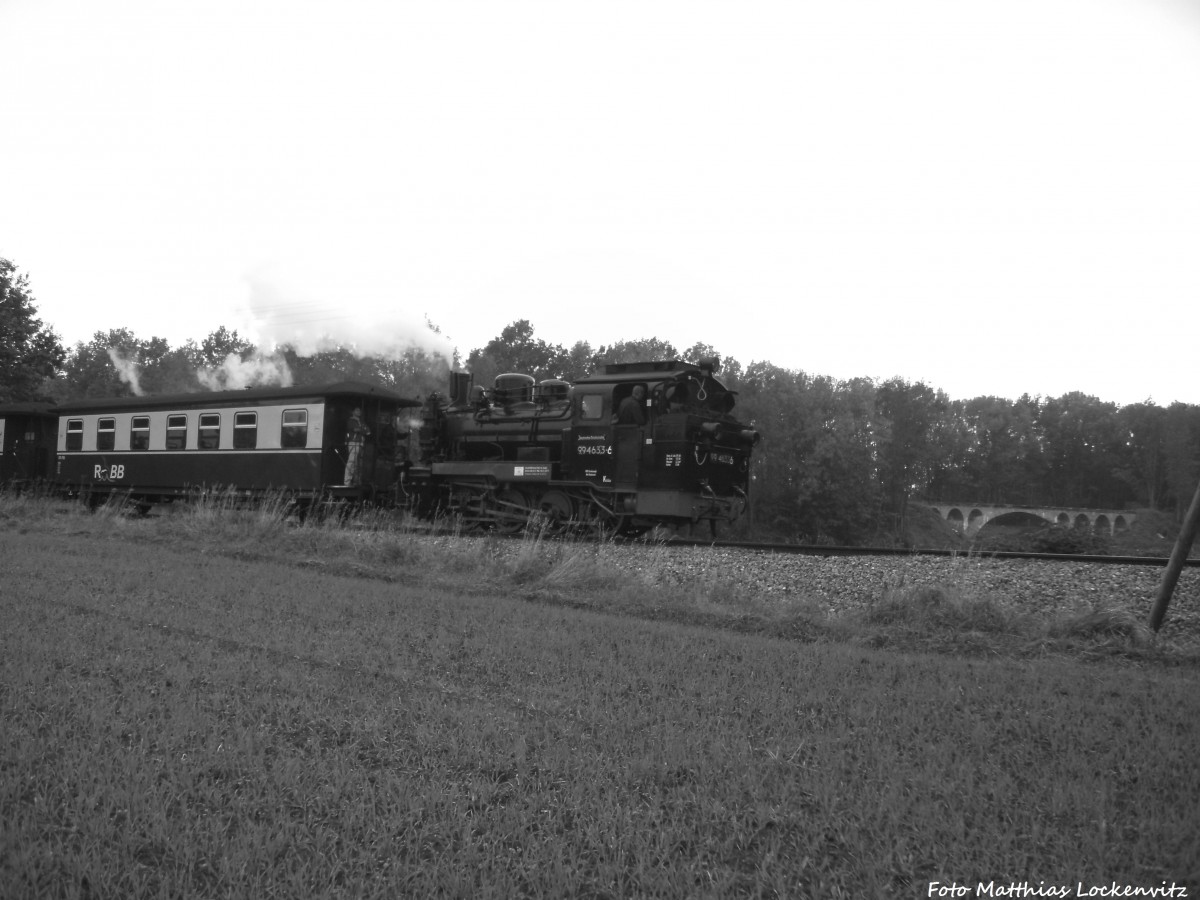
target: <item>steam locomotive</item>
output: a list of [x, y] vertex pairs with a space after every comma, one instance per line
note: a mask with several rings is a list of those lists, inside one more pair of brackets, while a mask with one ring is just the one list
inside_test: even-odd
[[451, 517], [464, 528], [518, 531], [532, 524], [552, 532], [575, 530], [635, 534], [660, 525], [735, 522], [749, 505], [749, 456], [760, 435], [733, 418], [734, 395], [716, 379], [714, 360], [695, 364], [673, 361], [613, 364], [572, 384], [512, 373], [498, 376], [490, 388], [473, 384], [470, 374], [452, 372], [448, 397], [434, 392], [423, 403], [376, 386], [358, 383], [76, 401], [58, 406], [25, 404], [0, 409], [0, 460], [7, 480], [41, 480], [67, 495], [84, 497], [93, 505], [117, 496], [142, 508], [220, 489], [251, 500], [272, 491], [286, 492], [303, 513], [319, 503], [369, 503], [406, 508], [425, 518]]
[[421, 513], [451, 512], [468, 525], [509, 530], [521, 530], [533, 518], [552, 531], [579, 527], [608, 532], [639, 533], [659, 524], [689, 525], [735, 521], [749, 505], [749, 457], [760, 436], [731, 416], [736, 397], [715, 378], [716, 362], [687, 363], [672, 361], [613, 364], [572, 384], [557, 380], [536, 381], [530, 376], [516, 373], [497, 376], [491, 389], [471, 384], [470, 375], [452, 373], [449, 399], [433, 395], [424, 403], [420, 433], [420, 464], [408, 473]]

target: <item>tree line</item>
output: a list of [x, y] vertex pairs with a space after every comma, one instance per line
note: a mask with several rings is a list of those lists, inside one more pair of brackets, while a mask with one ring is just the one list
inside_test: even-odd
[[[977, 504], [1156, 509], [1182, 516], [1200, 476], [1200, 406], [1178, 402], [1164, 408], [1150, 401], [1122, 406], [1078, 392], [1054, 398], [1024, 395], [1014, 400], [988, 396], [956, 401], [930, 385], [901, 378], [837, 380], [758, 361], [747, 366], [726, 357], [718, 375], [738, 396], [737, 417], [759, 429], [764, 438], [753, 459], [754, 502], [744, 532], [807, 542], [855, 543], [903, 533], [911, 502], [943, 500]], [[175, 348], [158, 336], [143, 340], [126, 328], [100, 332], [68, 349], [38, 318], [28, 282], [7, 260], [0, 259], [0, 402], [169, 393], [242, 386], [240, 380], [282, 376], [299, 385], [354, 379], [382, 385], [412, 397], [447, 389], [447, 369], [460, 363], [413, 348], [396, 359], [360, 357], [349, 346], [303, 357], [287, 346], [264, 352], [225, 327]], [[608, 363], [660, 359], [694, 360], [719, 354], [712, 345], [696, 344], [681, 351], [658, 337], [627, 340], [594, 348], [585, 340], [568, 347], [540, 340], [529, 320], [518, 320], [465, 360], [479, 385], [504, 372], [523, 372], [540, 379], [575, 380]]]

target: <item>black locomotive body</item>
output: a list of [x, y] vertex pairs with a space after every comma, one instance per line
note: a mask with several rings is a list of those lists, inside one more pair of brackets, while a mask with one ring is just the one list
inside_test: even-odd
[[454, 513], [467, 524], [518, 530], [534, 518], [552, 530], [577, 527], [636, 534], [658, 524], [683, 525], [736, 521], [749, 503], [749, 457], [759, 435], [733, 418], [734, 396], [714, 377], [715, 363], [694, 364], [673, 361], [615, 364], [571, 384], [515, 374], [499, 375], [490, 390], [470, 385], [469, 376], [454, 373], [448, 400], [433, 394], [425, 404], [420, 435], [420, 464], [408, 474], [423, 514]]

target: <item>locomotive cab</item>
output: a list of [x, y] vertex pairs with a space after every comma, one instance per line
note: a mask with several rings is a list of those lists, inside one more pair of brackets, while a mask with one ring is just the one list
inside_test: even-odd
[[[676, 524], [737, 519], [748, 503], [749, 455], [758, 438], [757, 432], [742, 426], [731, 415], [736, 397], [713, 376], [714, 367], [671, 362], [616, 364], [574, 385], [579, 401], [572, 445], [565, 456], [564, 477], [578, 478], [615, 493], [621, 511], [635, 527], [667, 522]], [[643, 395], [643, 416], [621, 415], [633, 395]], [[605, 423], [604, 410], [609, 410], [610, 420]]]

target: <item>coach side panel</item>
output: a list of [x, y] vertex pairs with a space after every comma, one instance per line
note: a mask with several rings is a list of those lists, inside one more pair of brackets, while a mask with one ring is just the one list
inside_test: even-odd
[[144, 410], [63, 415], [59, 423], [56, 482], [73, 489], [129, 490], [143, 495], [181, 495], [202, 487], [233, 487], [254, 492], [283, 487], [302, 492], [317, 492], [329, 479], [325, 447], [325, 405], [319, 401], [244, 407], [221, 407], [180, 410]]

